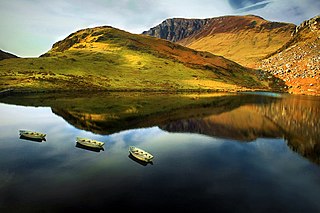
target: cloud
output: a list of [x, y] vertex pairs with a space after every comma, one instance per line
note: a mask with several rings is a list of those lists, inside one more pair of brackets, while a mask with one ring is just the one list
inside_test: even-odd
[[[256, 0], [252, 1], [249, 1], [253, 3], [248, 5], [243, 4], [239, 4], [233, 7], [235, 12], [239, 14], [245, 14], [249, 12], [261, 16], [267, 20], [276, 21], [289, 22], [298, 25], [303, 21], [311, 18], [319, 14], [320, 10], [320, 1], [316, 0], [274, 0], [270, 1], [260, 0]], [[240, 0], [240, 2], [245, 1], [243, 2], [248, 2], [248, 0]], [[237, 0], [229, 0], [229, 2], [235, 1]]]
[[[19, 55], [20, 56], [37, 56], [45, 52], [52, 47], [50, 46], [59, 39], [66, 36], [76, 30], [86, 27], [95, 22], [100, 23], [104, 23], [111, 18], [104, 17], [104, 22], [101, 13], [105, 14], [109, 10], [102, 11], [103, 8], [99, 7], [99, 3], [93, 7], [92, 3], [82, 2], [73, 0], [69, 1], [55, 0], [57, 1], [48, 1], [32, 0], [26, 1], [20, 0], [2, 1], [1, 3], [0, 14], [1, 14], [0, 23], [1, 30], [0, 39], [0, 48]], [[120, 23], [116, 20], [110, 20], [118, 23]]]
[[197, 1], [193, 0], [175, 1], [165, 0], [161, 0], [163, 1], [159, 1], [159, 7], [163, 8], [168, 12], [169, 16], [174, 17], [198, 18], [206, 18], [225, 15], [231, 12], [232, 12], [232, 8], [230, 6], [227, 1], [215, 0], [214, 1], [210, 0], [201, 0]]
[[240, 10], [246, 8], [253, 7], [251, 6], [257, 5], [266, 4], [270, 2], [271, 1], [261, 0], [228, 0], [229, 3], [232, 8], [236, 10]]
[[154, 24], [154, 20], [164, 19], [168, 14], [161, 8], [157, 7], [157, 1], [139, 0], [140, 1], [130, 0], [94, 0], [90, 1], [72, 0], [67, 1], [61, 0], [50, 1], [34, 0], [25, 1], [24, 0], [1, 1], [0, 14], [0, 26], [1, 30], [0, 39], [0, 49], [6, 50], [22, 56], [38, 56], [50, 49], [53, 43], [75, 31], [84, 28], [102, 25], [109, 25], [135, 33], [139, 33], [146, 29], [145, 26], [150, 26]]
[[[262, 0], [256, 0], [252, 1], [245, 1], [245, 4], [236, 5], [236, 7], [233, 7], [237, 10], [235, 11], [244, 12], [255, 10], [258, 9], [263, 8], [268, 5], [268, 4], [272, 2], [273, 1], [266, 0], [268, 1]], [[233, 1], [233, 2], [236, 0], [229, 0], [229, 2]], [[243, 2], [242, 0], [241, 2]]]
[[128, 31], [132, 33], [140, 33], [160, 23], [165, 19], [174, 17], [197, 18], [207, 18], [226, 15], [252, 13], [263, 17], [270, 20], [293, 22], [298, 24], [304, 20], [310, 18], [320, 12], [320, 1], [316, 0], [274, 0], [270, 1], [264, 0], [163, 0], [93, 0], [89, 1], [79, 0], [70, 0], [66, 1], [62, 0], [49, 1], [45, 0], [12, 0], [1, 2], [0, 13], [0, 26], [1, 30], [0, 39], [0, 49], [11, 52], [20, 56], [38, 56], [49, 50], [53, 43], [64, 38], [68, 35], [77, 30], [85, 28], [104, 25], [108, 25]]

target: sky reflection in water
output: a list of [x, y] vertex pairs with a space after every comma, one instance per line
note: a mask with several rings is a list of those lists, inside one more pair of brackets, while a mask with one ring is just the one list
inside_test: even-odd
[[[202, 212], [319, 212], [320, 170], [318, 166], [290, 149], [284, 139], [259, 138], [251, 142], [240, 142], [236, 140], [225, 139], [190, 133], [171, 133], [155, 127], [128, 130], [108, 135], [100, 135], [75, 128], [59, 117], [52, 113], [49, 107], [28, 107], [0, 104], [1, 121], [0, 130], [0, 212], [11, 211], [37, 212], [43, 210], [55, 212], [69, 209], [76, 210], [105, 211], [110, 208], [121, 210], [132, 208], [151, 207], [153, 211], [172, 210], [191, 210]], [[150, 152], [155, 156], [153, 165], [142, 166], [128, 157], [128, 147], [131, 145], [137, 146]], [[75, 147], [76, 136], [88, 137], [105, 142], [104, 151], [94, 152]], [[25, 128], [47, 133], [47, 141], [41, 143], [19, 139], [18, 130]]]

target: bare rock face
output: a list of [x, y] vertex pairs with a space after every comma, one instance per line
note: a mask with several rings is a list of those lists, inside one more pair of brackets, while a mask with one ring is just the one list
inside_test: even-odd
[[316, 16], [308, 20], [306, 20], [303, 22], [298, 26], [297, 26], [295, 31], [293, 35], [297, 34], [301, 31], [306, 28], [308, 28], [312, 31], [319, 31], [320, 19], [320, 15], [319, 15], [317, 16]]
[[173, 19], [168, 19], [164, 21], [160, 24], [154, 27], [147, 31], [144, 31], [143, 34], [148, 35], [155, 37], [165, 39], [174, 42], [176, 42], [185, 38], [193, 34], [197, 31], [199, 30], [211, 20], [209, 19], [191, 19], [175, 18], [171, 18]]

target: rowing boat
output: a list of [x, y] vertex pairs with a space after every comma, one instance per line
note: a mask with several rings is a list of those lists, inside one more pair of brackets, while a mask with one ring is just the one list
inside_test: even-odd
[[147, 162], [152, 162], [152, 160], [154, 157], [154, 156], [147, 152], [139, 148], [132, 146], [130, 146], [129, 149], [129, 153], [136, 158], [142, 161]]
[[47, 135], [39, 132], [36, 132], [28, 130], [19, 130], [20, 136], [22, 136], [28, 138], [40, 140], [45, 140], [45, 137]]
[[103, 149], [102, 147], [96, 148], [85, 146], [79, 143], [76, 143], [75, 147], [86, 150], [96, 152], [104, 151], [104, 147]]
[[103, 148], [104, 143], [96, 140], [86, 138], [82, 138], [78, 137], [76, 138], [76, 142], [84, 146], [90, 147], [92, 148], [96, 148], [100, 149]]

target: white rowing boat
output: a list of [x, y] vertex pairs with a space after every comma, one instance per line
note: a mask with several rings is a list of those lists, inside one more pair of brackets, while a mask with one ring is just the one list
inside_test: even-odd
[[86, 138], [82, 138], [78, 137], [76, 138], [76, 142], [84, 146], [85, 146], [93, 148], [99, 149], [103, 148], [104, 143], [96, 140]]
[[136, 158], [142, 161], [147, 162], [152, 162], [152, 160], [154, 157], [154, 156], [147, 152], [139, 148], [132, 146], [130, 146], [129, 149], [129, 153]]
[[28, 138], [41, 140], [45, 140], [45, 137], [47, 135], [39, 132], [36, 132], [28, 130], [19, 130], [20, 136], [22, 136]]

